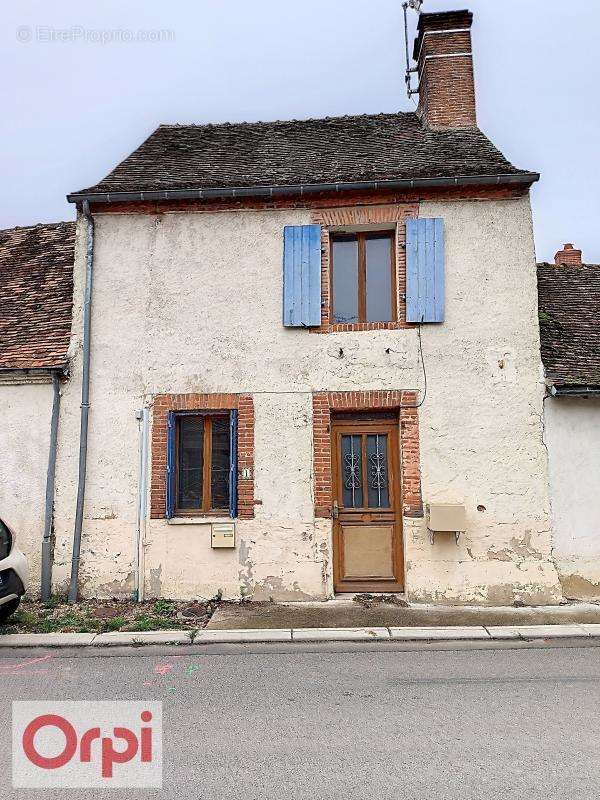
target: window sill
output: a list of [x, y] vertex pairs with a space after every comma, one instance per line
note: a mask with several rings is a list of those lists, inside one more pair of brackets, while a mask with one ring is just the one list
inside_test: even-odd
[[415, 327], [415, 323], [410, 323], [399, 321], [394, 321], [390, 322], [373, 322], [351, 323], [335, 323], [310, 330], [316, 333], [328, 333], [351, 332], [363, 331], [390, 330], [411, 329]]
[[166, 520], [169, 525], [204, 525], [223, 522], [235, 522], [235, 518], [233, 518], [228, 515], [208, 515], [206, 516], [195, 516], [175, 517]]

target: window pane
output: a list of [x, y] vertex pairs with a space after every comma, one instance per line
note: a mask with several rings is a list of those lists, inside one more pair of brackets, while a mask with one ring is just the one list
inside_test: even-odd
[[368, 504], [370, 508], [389, 508], [389, 488], [387, 446], [387, 435], [377, 434], [367, 436], [368, 486]]
[[229, 417], [213, 417], [212, 422], [212, 448], [211, 471], [211, 493], [212, 501], [210, 506], [214, 509], [229, 509], [229, 480], [230, 458], [230, 424]]
[[342, 440], [342, 476], [343, 498], [343, 507], [348, 508], [363, 508], [362, 473], [362, 461], [361, 436], [343, 435]]
[[367, 238], [365, 243], [366, 255], [366, 300], [367, 322], [380, 322], [392, 321], [392, 294], [391, 277], [392, 237]]
[[178, 444], [178, 471], [177, 504], [178, 509], [202, 509], [202, 482], [204, 431], [204, 419], [200, 416], [182, 416], [178, 422], [179, 435]]
[[358, 321], [358, 243], [355, 237], [354, 239], [334, 240], [332, 249], [333, 259], [333, 321], [340, 323], [352, 323]]

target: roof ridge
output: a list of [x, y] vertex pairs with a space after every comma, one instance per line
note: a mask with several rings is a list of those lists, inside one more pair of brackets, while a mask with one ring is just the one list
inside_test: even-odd
[[557, 264], [553, 262], [537, 262], [537, 267], [549, 267], [555, 269], [563, 269], [570, 272], [576, 272], [582, 269], [591, 268], [596, 269], [600, 268], [600, 263], [588, 262], [576, 265], [570, 264]]
[[62, 225], [70, 225], [74, 226], [76, 223], [72, 220], [65, 220], [61, 221], [44, 223], [35, 223], [30, 225], [20, 226], [16, 226], [9, 228], [0, 229], [0, 233], [12, 233], [18, 231], [22, 231], [38, 229], [45, 229], [56, 228]]
[[312, 117], [266, 120], [257, 120], [253, 121], [249, 120], [200, 123], [160, 123], [157, 128], [167, 128], [171, 129], [188, 128], [209, 128], [242, 127], [295, 124], [313, 122], [320, 122], [366, 119], [376, 119], [386, 117], [398, 117], [402, 116], [418, 118], [415, 112], [407, 111], [396, 111], [394, 112], [385, 112], [354, 114], [347, 114], [335, 116], [328, 115], [323, 117]]

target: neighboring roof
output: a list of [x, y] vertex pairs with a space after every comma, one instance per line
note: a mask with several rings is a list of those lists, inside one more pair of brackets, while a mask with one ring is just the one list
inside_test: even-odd
[[531, 183], [539, 177], [536, 173], [525, 172], [512, 166], [479, 129], [459, 129], [448, 131], [433, 131], [422, 125], [413, 112], [304, 120], [211, 125], [161, 126], [136, 150], [98, 184], [69, 196], [73, 202], [89, 194], [167, 190], [229, 189], [259, 187], [308, 187], [321, 184], [344, 184], [445, 178], [451, 184], [455, 178], [491, 176], [492, 181], [500, 175]]
[[0, 370], [12, 370], [50, 368], [63, 368], [66, 364], [71, 329], [75, 222], [63, 222], [0, 230]]
[[600, 387], [600, 265], [588, 264], [581, 266], [545, 264], [538, 264], [538, 295], [542, 359], [546, 372], [547, 379], [557, 386], [581, 386]]

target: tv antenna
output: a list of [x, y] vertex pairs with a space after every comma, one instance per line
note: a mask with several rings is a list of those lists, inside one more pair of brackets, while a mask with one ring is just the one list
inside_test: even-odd
[[415, 10], [419, 15], [423, 0], [406, 0], [403, 3], [405, 36], [406, 59], [406, 69], [405, 80], [408, 97], [411, 98], [414, 94], [418, 94], [418, 89], [413, 89], [412, 86], [411, 77], [412, 73], [418, 72], [418, 67], [411, 67], [410, 53], [409, 48], [408, 25], [408, 8]]

